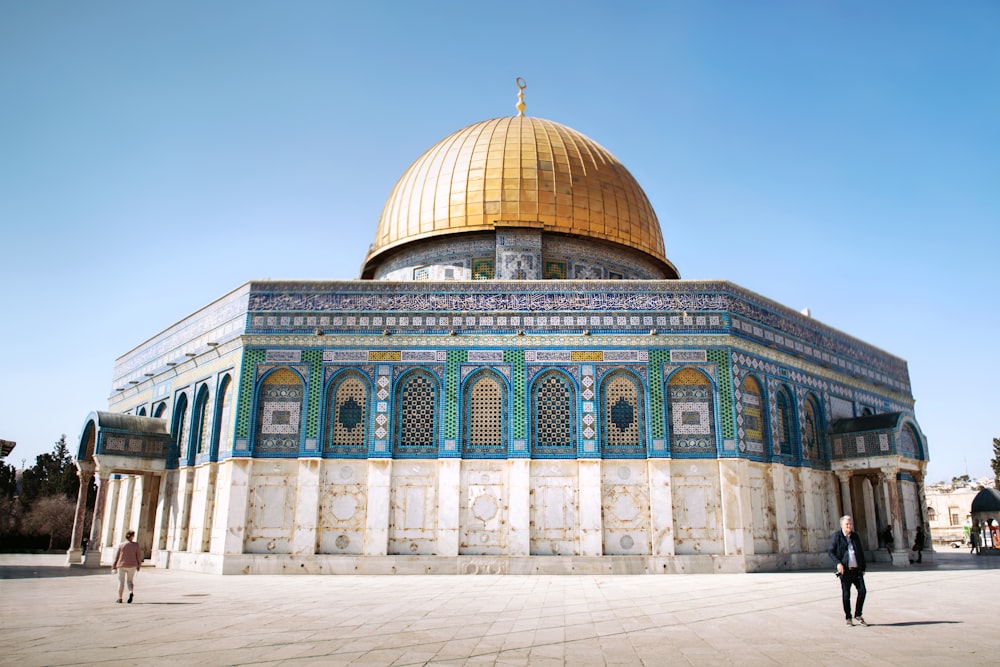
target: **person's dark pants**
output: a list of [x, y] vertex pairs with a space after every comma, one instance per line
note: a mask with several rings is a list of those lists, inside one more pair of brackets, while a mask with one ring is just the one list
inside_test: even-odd
[[840, 578], [842, 589], [843, 608], [846, 618], [851, 619], [851, 586], [854, 585], [857, 589], [857, 598], [854, 610], [854, 617], [859, 617], [863, 615], [863, 607], [866, 595], [866, 589], [863, 577], [859, 569], [845, 569]]

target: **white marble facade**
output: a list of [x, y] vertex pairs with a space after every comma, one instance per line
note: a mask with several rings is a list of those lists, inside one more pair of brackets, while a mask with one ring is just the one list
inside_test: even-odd
[[[786, 566], [802, 567], [824, 565], [826, 540], [837, 524], [836, 479], [833, 473], [732, 459], [689, 459], [605, 460], [307, 459], [234, 459], [166, 473], [176, 478], [160, 500], [153, 558], [158, 565], [216, 573], [380, 573], [403, 572], [466, 573], [690, 572], [751, 571]], [[114, 480], [113, 501], [106, 504], [106, 552], [126, 527], [138, 523], [143, 477], [126, 475]]]

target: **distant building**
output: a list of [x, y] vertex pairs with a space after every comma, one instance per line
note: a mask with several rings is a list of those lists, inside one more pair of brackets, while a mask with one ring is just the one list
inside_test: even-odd
[[971, 517], [971, 507], [973, 499], [984, 488], [995, 488], [995, 480], [991, 477], [985, 477], [966, 484], [956, 485], [944, 482], [925, 486], [925, 497], [926, 505], [925, 512], [933, 541], [940, 543], [949, 543], [955, 541], [964, 541], [968, 539], [968, 531], [972, 524]]
[[[641, 187], [622, 164], [596, 142], [564, 125], [519, 114], [473, 124], [440, 141], [412, 164], [389, 195], [358, 280], [329, 282], [255, 281], [243, 285], [118, 358], [108, 412], [93, 412], [83, 426], [77, 453], [83, 481], [96, 474], [99, 490], [86, 564], [104, 561], [129, 527], [157, 565], [218, 573], [561, 573], [750, 571], [827, 566], [827, 542], [842, 513], [852, 513], [869, 549], [876, 550], [879, 530], [891, 523], [901, 552], [922, 523], [927, 444], [915, 418], [907, 362], [758, 294], [724, 281], [684, 281], [667, 257], [659, 221]], [[321, 264], [337, 233], [301, 238], [301, 260]], [[781, 257], [747, 257], [767, 271], [783, 272]], [[724, 229], [705, 229], [705, 245], [730, 243]], [[245, 257], [249, 272], [267, 264], [267, 238], [261, 238], [260, 265]], [[80, 544], [84, 512], [80, 503], [73, 544]], [[789, 275], [788, 280], [836, 280], [836, 276]], [[273, 234], [297, 234], [291, 220]]]

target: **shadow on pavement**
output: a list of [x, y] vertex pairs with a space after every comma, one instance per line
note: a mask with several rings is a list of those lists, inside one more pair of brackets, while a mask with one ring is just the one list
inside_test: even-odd
[[0, 580], [17, 579], [66, 577], [102, 575], [108, 576], [111, 570], [107, 567], [90, 568], [62, 565], [40, 565], [36, 566], [26, 565], [0, 565]]
[[946, 624], [961, 624], [961, 621], [912, 621], [910, 622], [886, 623], [868, 623], [869, 627], [897, 627], [920, 626]]

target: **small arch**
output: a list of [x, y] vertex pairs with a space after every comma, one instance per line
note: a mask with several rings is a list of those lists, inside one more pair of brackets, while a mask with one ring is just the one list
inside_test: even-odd
[[667, 419], [669, 427], [672, 456], [679, 457], [689, 456], [702, 457], [718, 454], [715, 421], [714, 386], [710, 378], [699, 369], [691, 367], [684, 367], [672, 373], [667, 382]]
[[777, 453], [787, 461], [794, 460], [796, 447], [795, 438], [795, 426], [794, 403], [789, 389], [783, 385], [777, 388], [775, 398], [775, 421], [774, 428]]
[[232, 377], [227, 373], [222, 377], [217, 391], [213, 419], [213, 429], [210, 456], [211, 460], [217, 461], [220, 453], [227, 455], [232, 451]]
[[176, 466], [181, 453], [185, 445], [189, 439], [189, 421], [187, 417], [188, 398], [185, 392], [181, 392], [175, 398], [172, 422], [170, 432], [173, 437], [170, 452], [168, 456], [168, 465]]
[[611, 371], [602, 378], [599, 393], [600, 398], [601, 452], [602, 458], [642, 455], [646, 453], [646, 424], [645, 397], [642, 380], [633, 372], [625, 368], [620, 368]]
[[742, 415], [743, 421], [742, 425], [744, 442], [748, 453], [752, 456], [759, 456], [766, 459], [770, 459], [770, 450], [766, 416], [767, 410], [765, 396], [761, 388], [761, 383], [753, 374], [748, 374], [743, 380], [741, 388]]
[[438, 447], [438, 423], [440, 388], [437, 378], [427, 370], [415, 369], [404, 374], [397, 384], [395, 395], [394, 433], [393, 456], [397, 458], [432, 458], [436, 456]]
[[507, 450], [508, 416], [508, 386], [504, 378], [497, 372], [487, 367], [477, 371], [468, 377], [463, 385], [462, 416], [462, 458], [500, 458], [506, 456]]
[[259, 381], [257, 393], [254, 440], [252, 446], [254, 456], [269, 456], [296, 455], [300, 447], [304, 393], [304, 380], [294, 369], [287, 367], [279, 367], [269, 372]]
[[573, 458], [577, 450], [576, 387], [571, 377], [560, 369], [549, 369], [539, 374], [532, 382], [530, 392], [531, 454], [532, 458]]
[[324, 450], [329, 453], [334, 452], [339, 456], [358, 458], [366, 456], [370, 427], [370, 398], [372, 391], [371, 381], [367, 376], [355, 370], [346, 370], [334, 376], [328, 384], [326, 395], [324, 417]]
[[208, 411], [210, 393], [207, 384], [202, 384], [197, 392], [192, 413], [191, 434], [186, 460], [187, 465], [194, 465], [199, 457], [207, 454], [210, 446], [210, 437]]
[[802, 458], [820, 464], [828, 463], [830, 459], [828, 448], [825, 436], [825, 422], [818, 398], [811, 391], [806, 397], [803, 404], [802, 444]]

